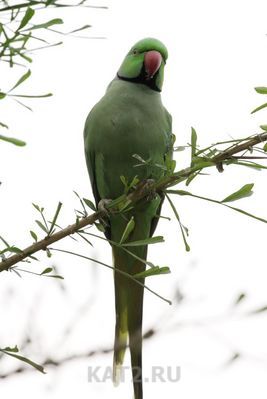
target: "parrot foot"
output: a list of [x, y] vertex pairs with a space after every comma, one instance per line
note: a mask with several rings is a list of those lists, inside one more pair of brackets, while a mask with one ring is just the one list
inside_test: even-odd
[[147, 179], [140, 182], [137, 187], [137, 190], [140, 190], [140, 194], [145, 197], [145, 198], [148, 202], [153, 200], [156, 198], [157, 194], [157, 193], [154, 187], [155, 183], [155, 180], [153, 179]]
[[109, 215], [111, 211], [106, 207], [113, 201], [110, 199], [103, 199], [99, 201], [98, 206], [98, 210], [104, 213], [106, 215], [104, 216], [109, 216]]

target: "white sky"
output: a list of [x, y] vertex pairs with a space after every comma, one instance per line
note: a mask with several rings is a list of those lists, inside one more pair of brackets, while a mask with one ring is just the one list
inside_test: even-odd
[[[89, 23], [94, 26], [89, 33], [93, 36], [106, 36], [107, 40], [66, 39], [64, 46], [34, 54], [31, 79], [17, 92], [43, 93], [52, 91], [54, 96], [46, 100], [29, 101], [34, 110], [33, 114], [11, 102], [4, 104], [0, 120], [10, 125], [10, 134], [26, 140], [29, 145], [21, 149], [2, 143], [0, 150], [1, 191], [0, 234], [21, 247], [32, 242], [28, 231], [34, 228], [35, 213], [31, 202], [44, 205], [51, 216], [59, 200], [64, 203], [61, 219], [61, 226], [73, 221], [73, 208], [79, 206], [71, 191], [76, 190], [83, 196], [92, 197], [83, 154], [82, 130], [87, 113], [103, 94], [106, 87], [115, 74], [125, 54], [135, 41], [147, 36], [155, 36], [166, 44], [170, 55], [166, 69], [163, 100], [173, 117], [178, 146], [186, 144], [190, 138], [190, 126], [196, 127], [201, 147], [218, 140], [257, 134], [259, 125], [266, 124], [266, 111], [251, 116], [250, 111], [265, 100], [253, 91], [253, 87], [266, 85], [267, 48], [266, 1], [195, 0], [171, 1], [118, 1], [104, 2], [110, 10], [65, 10], [66, 30]], [[266, 371], [267, 357], [266, 342], [267, 324], [264, 316], [245, 318], [241, 316], [246, 311], [266, 304], [266, 226], [246, 217], [194, 199], [178, 197], [176, 203], [183, 223], [189, 227], [191, 252], [185, 253], [176, 221], [163, 221], [156, 233], [165, 235], [167, 244], [151, 248], [149, 258], [158, 264], [171, 266], [172, 274], [148, 280], [149, 286], [168, 298], [172, 297], [178, 285], [187, 297], [184, 305], [170, 307], [151, 294], [146, 294], [144, 329], [156, 326], [163, 331], [144, 345], [144, 374], [150, 376], [151, 365], [182, 366], [182, 377], [179, 383], [151, 383], [144, 386], [145, 398], [167, 396], [173, 398], [191, 399], [197, 396], [220, 399], [225, 397], [266, 398]], [[114, 323], [112, 272], [68, 256], [54, 255], [53, 261], [64, 276], [65, 294], [58, 289], [58, 281], [26, 276], [22, 279], [7, 273], [0, 276], [1, 298], [5, 305], [0, 308], [0, 321], [5, 327], [0, 336], [0, 346], [20, 344], [23, 331], [29, 330], [35, 345], [29, 348], [29, 357], [41, 362], [43, 353], [58, 358], [74, 353], [112, 346]], [[29, 398], [87, 397], [117, 399], [131, 397], [131, 384], [122, 384], [117, 390], [110, 384], [89, 384], [86, 379], [87, 367], [91, 365], [112, 365], [112, 355], [105, 355], [66, 364], [59, 372], [50, 367], [46, 376], [31, 373], [1, 382], [1, 394], [11, 398], [24, 388]], [[236, 204], [267, 219], [265, 173], [231, 166], [220, 175], [215, 171], [198, 179], [189, 187], [192, 192], [220, 199], [247, 183], [255, 182], [255, 196]], [[95, 250], [67, 239], [61, 246], [111, 263], [110, 248], [97, 241]], [[250, 295], [237, 312], [230, 313], [230, 305], [241, 290]], [[235, 350], [247, 355], [228, 368], [221, 367], [232, 355]], [[61, 342], [65, 324], [77, 324], [75, 334]], [[80, 321], [77, 316], [77, 308], [88, 301], [88, 315]], [[178, 168], [189, 163], [189, 154], [176, 153]], [[10, 86], [5, 70], [0, 70], [7, 80], [1, 79], [2, 91]], [[20, 70], [13, 73], [12, 82], [22, 74]], [[52, 263], [43, 258], [41, 269]], [[166, 204], [162, 214], [171, 215]], [[172, 330], [174, 322], [183, 324]], [[52, 17], [63, 15], [56, 11]], [[12, 367], [13, 362], [7, 362], [7, 367]]]

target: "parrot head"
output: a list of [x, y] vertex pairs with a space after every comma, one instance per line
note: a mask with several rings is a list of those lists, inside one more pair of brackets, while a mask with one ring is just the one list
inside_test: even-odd
[[145, 84], [153, 90], [161, 92], [162, 88], [164, 76], [164, 69], [168, 55], [167, 49], [163, 43], [156, 39], [152, 38], [146, 38], [141, 40], [134, 45], [126, 56], [117, 74], [119, 79], [126, 80], [131, 82]]

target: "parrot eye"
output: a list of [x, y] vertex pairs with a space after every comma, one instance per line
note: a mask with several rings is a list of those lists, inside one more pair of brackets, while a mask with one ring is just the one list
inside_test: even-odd
[[132, 53], [134, 54], [132, 55], [134, 55], [138, 54], [138, 50], [136, 49], [134, 49]]

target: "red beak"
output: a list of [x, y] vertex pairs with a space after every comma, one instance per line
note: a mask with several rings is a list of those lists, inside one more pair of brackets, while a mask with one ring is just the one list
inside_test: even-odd
[[147, 75], [147, 79], [149, 79], [153, 78], [153, 77], [159, 69], [162, 61], [162, 57], [160, 53], [157, 51], [154, 50], [146, 52], [144, 59], [145, 70], [146, 70]]

